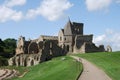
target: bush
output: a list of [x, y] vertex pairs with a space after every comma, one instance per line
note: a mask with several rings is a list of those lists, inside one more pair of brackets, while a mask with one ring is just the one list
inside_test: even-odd
[[7, 59], [2, 57], [1, 55], [0, 57], [0, 66], [7, 66], [8, 64], [8, 63]]

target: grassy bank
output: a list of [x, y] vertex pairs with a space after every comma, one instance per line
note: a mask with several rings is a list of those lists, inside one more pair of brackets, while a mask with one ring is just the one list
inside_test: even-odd
[[109, 53], [105, 52], [103, 53], [96, 53], [84, 54], [80, 54], [76, 55], [86, 59], [95, 64], [99, 67], [103, 69], [113, 80], [120, 80], [120, 52], [113, 52]]
[[27, 67], [28, 72], [24, 77], [20, 78], [15, 78], [11, 80], [76, 80], [76, 79], [81, 72], [82, 70], [82, 65], [78, 62], [77, 62], [73, 59], [69, 57], [57, 57], [59, 58], [54, 58], [54, 59], [40, 64], [35, 66], [29, 67]]

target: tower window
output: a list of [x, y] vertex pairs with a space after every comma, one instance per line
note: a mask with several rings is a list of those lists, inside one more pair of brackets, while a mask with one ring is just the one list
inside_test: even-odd
[[66, 41], [66, 38], [63, 39]]
[[60, 37], [60, 41], [62, 41], [62, 37]]

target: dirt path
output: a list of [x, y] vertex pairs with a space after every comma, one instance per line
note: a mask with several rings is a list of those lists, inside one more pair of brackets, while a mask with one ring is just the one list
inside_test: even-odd
[[81, 62], [82, 62], [84, 68], [82, 73], [78, 80], [113, 80], [105, 74], [105, 72], [100, 69], [93, 64], [86, 60], [75, 56], [70, 56], [77, 60]]

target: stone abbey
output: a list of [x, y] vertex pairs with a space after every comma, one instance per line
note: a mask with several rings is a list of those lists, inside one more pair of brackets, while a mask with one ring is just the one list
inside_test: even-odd
[[42, 35], [38, 38], [34, 40], [25, 41], [25, 37], [20, 36], [20, 38], [18, 40], [16, 51], [16, 55], [9, 60], [9, 65], [25, 66], [29, 66], [38, 64], [45, 61], [52, 59], [54, 57], [60, 56], [68, 54], [82, 53], [99, 52], [104, 52], [105, 50], [104, 45], [100, 45], [98, 48], [92, 41], [93, 40], [93, 36], [92, 34], [88, 35], [85, 35], [83, 32], [83, 30], [84, 24], [82, 23], [71, 22], [70, 19], [65, 26], [64, 28], [59, 31], [58, 36], [48, 36]]

